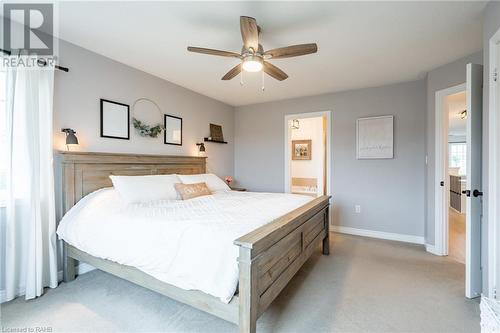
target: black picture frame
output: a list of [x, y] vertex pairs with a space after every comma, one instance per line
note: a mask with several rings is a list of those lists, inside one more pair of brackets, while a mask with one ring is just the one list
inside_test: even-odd
[[[182, 146], [183, 138], [183, 121], [181, 117], [176, 116], [172, 115], [164, 114], [164, 144], [174, 145], [178, 146]], [[168, 123], [168, 118], [172, 118], [175, 119], [180, 120], [180, 143], [175, 142], [167, 141], [167, 135], [169, 130]]]
[[[105, 99], [100, 99], [100, 136], [104, 138], [109, 138], [126, 140], [130, 140], [130, 106], [127, 104], [117, 102]], [[108, 103], [126, 107], [127, 111], [127, 136], [121, 136], [107, 135], [105, 134], [104, 117], [104, 107], [105, 103]]]

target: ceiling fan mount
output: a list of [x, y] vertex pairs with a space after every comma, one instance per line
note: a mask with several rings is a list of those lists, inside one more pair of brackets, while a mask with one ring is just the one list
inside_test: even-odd
[[261, 44], [258, 44], [258, 46], [257, 50], [254, 50], [253, 47], [248, 48], [250, 49], [245, 48], [245, 46], [242, 46], [241, 55], [243, 56], [249, 54], [258, 54], [263, 55], [264, 53], [264, 52], [263, 48]]
[[243, 45], [240, 53], [188, 46], [187, 50], [191, 52], [213, 55], [238, 58], [242, 61], [222, 77], [222, 80], [229, 80], [235, 77], [243, 70], [249, 72], [257, 72], [262, 70], [272, 77], [280, 81], [287, 79], [288, 75], [280, 69], [269, 62], [270, 59], [288, 58], [310, 54], [317, 52], [317, 44], [315, 43], [294, 45], [265, 51], [263, 47], [259, 42], [259, 38], [261, 30], [254, 18], [246, 16], [240, 16], [240, 27], [243, 43]]

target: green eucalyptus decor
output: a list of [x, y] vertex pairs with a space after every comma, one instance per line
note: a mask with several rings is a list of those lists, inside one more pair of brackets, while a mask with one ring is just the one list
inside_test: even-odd
[[141, 136], [146, 137], [157, 138], [160, 133], [164, 130], [164, 126], [160, 124], [157, 125], [153, 127], [143, 123], [139, 120], [133, 117], [133, 119], [132, 117], [134, 129], [135, 128]]

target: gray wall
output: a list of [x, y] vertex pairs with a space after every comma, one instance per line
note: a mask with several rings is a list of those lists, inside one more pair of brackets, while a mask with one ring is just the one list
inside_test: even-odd
[[[334, 205], [334, 224], [356, 228], [420, 236], [424, 236], [424, 212], [425, 124], [426, 103], [425, 80], [387, 86], [315, 96], [241, 107], [236, 108], [235, 125], [235, 178], [240, 185], [252, 190], [261, 191], [282, 192], [284, 188], [284, 115], [288, 114], [332, 110], [332, 192]], [[384, 160], [356, 160], [356, 129], [355, 124], [357, 117], [395, 115], [395, 158]], [[357, 204], [361, 205], [361, 214], [356, 214], [353, 208]]]
[[466, 80], [466, 65], [469, 63], [482, 64], [482, 51], [458, 60], [435, 69], [428, 73], [426, 82], [427, 86], [427, 105], [426, 128], [426, 148], [428, 161], [426, 169], [426, 243], [435, 245], [435, 230], [434, 217], [435, 183], [441, 180], [435, 179], [435, 95], [437, 91], [464, 83]]
[[[64, 41], [59, 41], [59, 63], [70, 68], [68, 73], [56, 71], [54, 105], [54, 117], [55, 149], [64, 149], [64, 133], [60, 133], [61, 128], [66, 127], [75, 128], [80, 144], [77, 150], [99, 152], [112, 152], [177, 155], [197, 155], [196, 143], [209, 134], [209, 122], [222, 125], [227, 145], [211, 143], [207, 144], [207, 166], [209, 171], [221, 176], [232, 175], [234, 158], [233, 137], [234, 111], [232, 107], [169, 82]], [[183, 118], [183, 146], [165, 145], [162, 136], [156, 139], [140, 137], [132, 127], [130, 140], [120, 140], [100, 137], [100, 97], [132, 105], [135, 100], [143, 97], [150, 98], [158, 104], [164, 113], [177, 115]], [[164, 122], [158, 113], [158, 121]]]
[[484, 12], [483, 35], [484, 79], [483, 84], [484, 88], [483, 93], [483, 176], [483, 212], [482, 235], [482, 251], [483, 255], [482, 259], [483, 271], [483, 292], [488, 291], [488, 276], [489, 272], [488, 261], [488, 206], [489, 202], [488, 189], [488, 168], [489, 154], [488, 156], [489, 142], [489, 111], [490, 107], [489, 102], [489, 77], [490, 73], [489, 62], [489, 54], [490, 48], [489, 42], [491, 38], [500, 28], [500, 2], [489, 2]]

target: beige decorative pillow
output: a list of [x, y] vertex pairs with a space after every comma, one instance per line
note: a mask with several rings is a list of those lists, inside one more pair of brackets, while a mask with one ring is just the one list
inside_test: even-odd
[[205, 182], [200, 182], [202, 183], [187, 184], [177, 183], [174, 185], [176, 190], [179, 194], [183, 200], [186, 200], [198, 197], [200, 196], [211, 195], [211, 193]]

